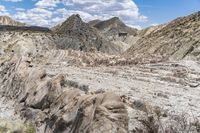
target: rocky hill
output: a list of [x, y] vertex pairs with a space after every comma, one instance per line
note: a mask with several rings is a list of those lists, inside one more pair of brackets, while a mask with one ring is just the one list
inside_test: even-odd
[[95, 28], [105, 36], [109, 41], [122, 48], [122, 51], [126, 51], [129, 48], [138, 40], [138, 35], [137, 37], [138, 31], [138, 30], [134, 28], [129, 27], [122, 22], [118, 17], [114, 17], [108, 20], [103, 21], [95, 20], [88, 23]]
[[59, 39], [61, 38], [57, 36], [47, 32], [43, 32], [23, 31], [19, 31], [13, 30], [11, 31], [0, 31], [0, 55], [11, 53], [15, 54], [19, 56], [31, 54], [35, 55], [43, 51], [44, 50], [49, 50], [56, 47], [56, 42], [54, 41]]
[[82, 20], [79, 15], [72, 15], [64, 22], [59, 26], [57, 26], [54, 28], [54, 32], [57, 34], [70, 36], [72, 39], [74, 43], [72, 46], [72, 44], [68, 44], [60, 46], [58, 46], [59, 48], [66, 49], [71, 48], [77, 50], [85, 51], [89, 51], [92, 49], [106, 53], [116, 54], [122, 52], [121, 48], [108, 40], [97, 30], [86, 23], [82, 21]]
[[199, 59], [200, 57], [200, 41], [199, 37], [200, 33], [200, 12], [198, 12], [191, 15], [184, 17], [178, 18], [171, 22], [161, 26], [155, 27], [150, 33], [146, 34], [143, 35], [131, 48], [127, 50], [127, 54], [130, 55], [134, 55], [147, 56], [155, 54], [153, 55], [158, 55], [171, 59], [179, 60], [182, 59]]
[[128, 33], [126, 34], [136, 36], [137, 34], [137, 29], [132, 28], [125, 25], [118, 17], [115, 17], [108, 20], [104, 21], [101, 21], [95, 24], [94, 27], [106, 34], [106, 35], [111, 36], [116, 35], [120, 35], [120, 33]]
[[4, 25], [17, 26], [24, 26], [27, 24], [19, 22], [14, 20], [8, 16], [0, 16], [0, 25]]
[[[50, 29], [44, 27], [30, 26], [23, 26], [1, 25], [0, 28], [0, 33], [1, 31], [3, 36], [4, 32], [8, 35], [7, 37], [1, 36], [3, 37], [0, 42], [1, 43], [7, 45], [10, 40], [9, 46], [15, 47], [12, 40], [17, 40], [16, 45], [19, 42], [23, 44], [26, 44], [28, 40], [24, 38], [27, 38], [23, 34], [27, 34], [30, 39], [29, 44], [36, 46], [40, 46], [41, 42], [45, 44], [44, 46], [46, 50], [46, 43], [51, 45], [50, 47], [54, 46], [58, 49], [71, 49], [83, 51], [97, 51], [105, 53], [114, 54], [120, 54], [126, 50], [136, 41], [138, 37], [131, 34], [135, 35], [137, 30], [126, 26], [119, 18], [114, 18], [110, 20], [106, 21], [95, 20], [91, 22], [87, 23], [83, 22], [79, 15], [72, 15], [64, 22], [54, 27], [50, 31]], [[42, 35], [42, 37], [38, 37], [37, 33]], [[38, 38], [43, 39], [43, 41], [38, 41]], [[110, 29], [105, 33], [105, 29]], [[95, 24], [95, 27], [91, 26]], [[119, 36], [121, 32], [122, 36]], [[115, 29], [119, 29], [118, 31]]]
[[[179, 41], [188, 42], [188, 47], [193, 39], [198, 39], [199, 33], [199, 21], [195, 18], [198, 13], [184, 18], [180, 18], [168, 24], [149, 28], [138, 32], [136, 36], [123, 34], [114, 41], [107, 39], [104, 33], [83, 22], [78, 15], [73, 15], [62, 24], [56, 27], [54, 32], [37, 32], [22, 30], [0, 30], [0, 132], [45, 133], [178, 133], [182, 132], [193, 133], [200, 133], [200, 100], [199, 96], [200, 92], [200, 65], [199, 61], [186, 60], [176, 61], [167, 61], [161, 56], [147, 56], [152, 47], [165, 40], [167, 46], [167, 39], [171, 42]], [[107, 54], [114, 51], [117, 43], [112, 43], [117, 41], [124, 44], [127, 42], [134, 42], [137, 36], [139, 39], [129, 51], [132, 54]], [[154, 44], [147, 48], [146, 44], [141, 44], [137, 42], [143, 43], [148, 39], [152, 42], [157, 39]], [[133, 56], [134, 52], [142, 52], [145, 56]], [[96, 52], [88, 50], [93, 47], [102, 52]], [[97, 47], [100, 36], [101, 47]], [[186, 41], [189, 33], [191, 40]], [[162, 47], [171, 49], [173, 48], [162, 45]], [[108, 45], [101, 40], [109, 41]], [[168, 54], [170, 51], [163, 51]], [[108, 48], [106, 52], [104, 48]], [[137, 48], [138, 51], [133, 51]], [[119, 38], [124, 39], [120, 41]]]

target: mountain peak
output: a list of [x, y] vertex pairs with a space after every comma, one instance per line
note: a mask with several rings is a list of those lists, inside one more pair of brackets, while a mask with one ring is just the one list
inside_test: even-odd
[[83, 25], [85, 24], [82, 20], [80, 16], [81, 15], [75, 14], [73, 15], [72, 15], [65, 21], [59, 26], [54, 30], [57, 32], [65, 32], [69, 30], [73, 30], [78, 29]]
[[125, 25], [121, 20], [119, 17], [114, 17], [106, 21], [112, 25], [121, 26], [125, 26]]
[[115, 17], [114, 17], [108, 20], [102, 21], [98, 23], [95, 25], [93, 26], [96, 27], [98, 29], [104, 29], [108, 27], [112, 28], [110, 27], [114, 28], [115, 27], [126, 27], [126, 25], [119, 19], [121, 18]]
[[121, 21], [119, 17], [114, 17], [107, 20], [103, 21], [101, 21], [92, 26], [104, 33], [106, 33], [106, 36], [115, 35], [121, 33], [126, 33], [130, 35], [134, 35], [134, 37], [137, 33], [137, 29], [136, 29], [126, 26], [126, 25], [122, 20]]
[[121, 21], [119, 17], [114, 17], [109, 20], [113, 21]]
[[69, 43], [70, 44], [64, 44], [58, 45], [58, 48], [70, 48], [82, 51], [89, 51], [92, 49], [106, 53], [116, 54], [121, 52], [121, 48], [108, 40], [104, 36], [101, 32], [96, 29], [95, 28], [90, 26], [90, 24], [83, 22], [79, 15], [72, 15], [64, 22], [59, 26], [59, 25], [55, 27], [54, 33], [60, 34], [62, 35], [66, 35], [73, 39], [73, 45]]
[[79, 14], [75, 14], [71, 15], [67, 20], [69, 21], [70, 20], [77, 20], [82, 21], [82, 20]]

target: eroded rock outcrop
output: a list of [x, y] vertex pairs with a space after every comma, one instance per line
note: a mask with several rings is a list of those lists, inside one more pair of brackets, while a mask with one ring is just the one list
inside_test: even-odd
[[128, 130], [128, 114], [125, 105], [122, 101], [120, 97], [111, 92], [98, 94], [87, 94], [79, 89], [65, 86], [65, 77], [62, 75], [48, 76], [44, 69], [40, 68], [34, 68], [30, 65], [31, 59], [23, 57], [17, 60], [14, 56], [9, 62], [2, 64], [1, 76], [2, 78], [1, 82], [4, 86], [1, 86], [1, 93], [3, 96], [13, 100], [16, 102], [16, 111], [20, 113], [22, 118], [35, 123], [38, 129], [38, 132], [47, 132], [45, 133], [54, 132], [59, 133], [65, 132], [72, 133], [89, 132], [93, 133], [104, 132], [110, 133], [117, 132], [126, 133]]
[[139, 37], [138, 36], [138, 30], [135, 28], [130, 27], [128, 26], [117, 17], [113, 17], [113, 18], [103, 21], [95, 20], [88, 23], [89, 25], [94, 27], [95, 28], [105, 36], [109, 41], [113, 43], [117, 46], [121, 47], [123, 52], [125, 51], [133, 45], [137, 41]]

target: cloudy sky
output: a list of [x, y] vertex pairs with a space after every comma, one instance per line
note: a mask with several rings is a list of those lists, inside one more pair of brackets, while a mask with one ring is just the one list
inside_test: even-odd
[[184, 16], [200, 10], [200, 0], [0, 0], [0, 15], [8, 15], [20, 21], [25, 22], [32, 25], [45, 26], [51, 27], [61, 22], [71, 15], [74, 14], [80, 14], [84, 21], [88, 21], [92, 20], [97, 19], [105, 20], [115, 16], [119, 17], [128, 25], [140, 28], [148, 27], [148, 26], [160, 24], [165, 23], [177, 17]]

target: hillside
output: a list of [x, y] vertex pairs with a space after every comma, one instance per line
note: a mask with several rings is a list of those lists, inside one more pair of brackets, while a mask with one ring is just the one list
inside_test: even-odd
[[0, 16], [0, 25], [4, 25], [17, 26], [24, 26], [27, 24], [19, 22], [14, 20], [8, 16]]
[[129, 27], [117, 17], [113, 17], [113, 18], [103, 21], [96, 20], [92, 21], [89, 22], [89, 24], [95, 28], [106, 37], [109, 41], [113, 43], [117, 46], [121, 47], [123, 52], [125, 51], [133, 45], [138, 39], [137, 34], [138, 34], [138, 30], [134, 28]]
[[30, 26], [16, 26], [4, 25], [0, 25], [0, 38], [1, 36], [0, 45], [0, 53], [4, 53], [4, 51], [9, 52], [13, 51], [18, 55], [23, 55], [28, 53], [35, 54], [42, 51], [42, 50], [53, 49], [51, 48], [58, 49], [71, 49], [85, 51], [99, 51], [105, 53], [114, 54], [118, 54], [122, 52], [121, 47], [116, 45], [112, 43], [108, 40], [95, 29], [89, 26], [88, 24], [84, 23], [78, 15], [73, 15], [62, 24], [57, 26], [53, 29], [53, 33], [50, 29], [44, 27]]
[[114, 17], [110, 19], [105, 21], [101, 21], [93, 26], [96, 28], [107, 35], [111, 36], [114, 35], [119, 35], [121, 33], [128, 33], [126, 34], [136, 36], [137, 34], [137, 29], [132, 28], [127, 26], [117, 17]]
[[16, 26], [4, 25], [0, 25], [0, 32], [3, 31], [8, 31], [19, 32], [17, 31], [26, 32], [38, 32], [51, 33], [52, 32], [49, 28], [36, 26]]
[[145, 56], [154, 55], [158, 55], [162, 56], [166, 58], [178, 60], [183, 59], [199, 59], [200, 57], [200, 38], [199, 40], [200, 34], [200, 12], [198, 12], [191, 15], [184, 17], [180, 17], [169, 23], [161, 26], [158, 26], [156, 30], [154, 30], [147, 34], [144, 34], [131, 48], [127, 50], [126, 54], [131, 55], [138, 55]]
[[[167, 24], [147, 28], [139, 31], [126, 26], [120, 19], [116, 17], [106, 21], [95, 21], [87, 23], [83, 22], [79, 15], [73, 15], [64, 22], [56, 26], [51, 30], [46, 28], [31, 26], [14, 26], [4, 25], [0, 26], [0, 133], [36, 133], [125, 133], [200, 133], [200, 127], [200, 61], [190, 60], [170, 61], [165, 57], [172, 58], [182, 56], [179, 53], [187, 51], [183, 59], [190, 57], [194, 51], [198, 50], [200, 31], [200, 26], [198, 18], [200, 13], [196, 13], [187, 17], [179, 18]], [[122, 51], [132, 46], [125, 54], [118, 54]], [[198, 59], [198, 51], [194, 57]], [[96, 24], [96, 28], [91, 26]], [[191, 46], [196, 48], [189, 49]]]
[[68, 44], [60, 46], [58, 46], [59, 48], [66, 49], [71, 48], [75, 50], [88, 51], [92, 50], [90, 49], [94, 49], [97, 51], [101, 51], [101, 52], [114, 54], [121, 53], [121, 48], [118, 46], [114, 44], [105, 38], [99, 31], [92, 27], [90, 27], [90, 25], [82, 21], [82, 20], [79, 15], [72, 15], [64, 22], [59, 26], [56, 26], [54, 29], [54, 33], [62, 35], [66, 35], [69, 36], [74, 40], [75, 44]]

